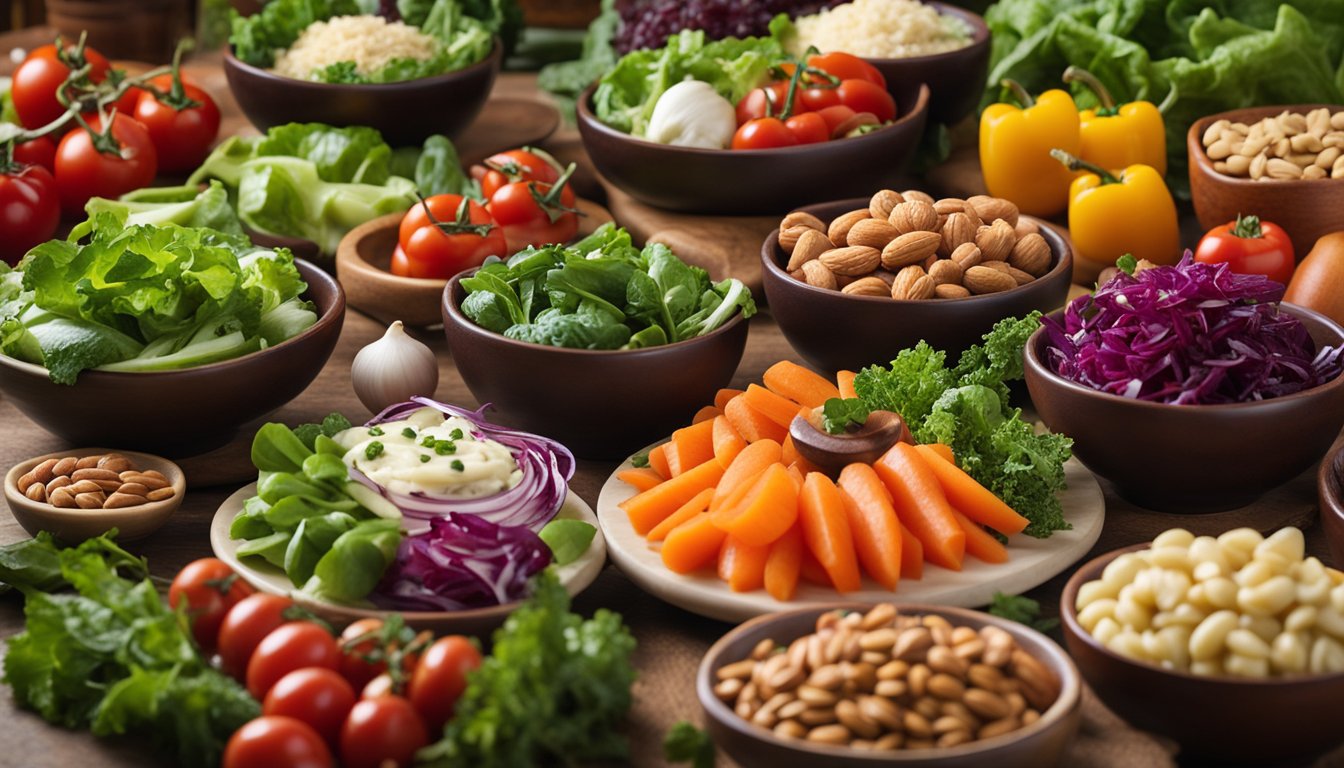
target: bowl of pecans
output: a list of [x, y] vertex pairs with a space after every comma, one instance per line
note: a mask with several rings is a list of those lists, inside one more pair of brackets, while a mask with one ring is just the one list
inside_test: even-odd
[[117, 528], [119, 542], [146, 537], [162, 526], [181, 503], [185, 492], [185, 475], [175, 463], [154, 455], [129, 451], [113, 451], [103, 448], [86, 448], [57, 452], [29, 459], [12, 467], [5, 477], [4, 492], [9, 509], [19, 524], [34, 537], [44, 529], [64, 543], [73, 544]]
[[1078, 672], [1062, 648], [1026, 626], [975, 611], [927, 605], [878, 604], [807, 608], [759, 617], [736, 628], [718, 641], [701, 661], [696, 689], [716, 744], [744, 767], [922, 765], [944, 767], [989, 765], [1049, 766], [1058, 764], [1079, 725], [1081, 684]]
[[1069, 242], [1044, 221], [1022, 214], [1007, 200], [985, 196], [937, 199], [918, 190], [882, 190], [868, 199], [854, 199], [803, 207], [788, 214], [762, 244], [763, 282], [768, 304], [782, 331], [798, 353], [822, 371], [857, 370], [869, 364], [889, 362], [900, 351], [923, 340], [953, 356], [979, 341], [1000, 319], [1062, 307], [1071, 281], [1073, 258]]

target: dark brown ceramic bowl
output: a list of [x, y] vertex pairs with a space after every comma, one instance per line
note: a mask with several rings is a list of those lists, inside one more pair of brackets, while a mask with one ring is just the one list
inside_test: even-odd
[[239, 358], [182, 370], [144, 373], [83, 371], [73, 386], [53, 384], [44, 368], [0, 354], [0, 390], [30, 419], [74, 445], [112, 445], [178, 457], [197, 454], [226, 443], [241, 425], [272, 411], [293, 399], [316, 377], [332, 353], [343, 324], [346, 301], [339, 285], [331, 276], [309, 263], [295, 260], [308, 288], [303, 297], [315, 304], [319, 320], [314, 325], [285, 342]]
[[[1032, 401], [1044, 425], [1073, 439], [1073, 452], [1090, 470], [1114, 483], [1119, 495], [1140, 506], [1164, 512], [1195, 513], [1223, 511], [1243, 506], [1312, 466], [1324, 455], [1344, 424], [1344, 375], [1303, 392], [1258, 402], [1194, 406], [1144, 402], [1094, 390], [1056, 375], [1048, 366], [1044, 355], [1049, 343], [1042, 328], [1026, 342], [1024, 375]], [[1285, 303], [1282, 308], [1303, 321], [1318, 347], [1344, 345], [1344, 329], [1316, 312]]]
[[767, 637], [783, 645], [814, 631], [818, 615], [836, 609], [868, 610], [871, 605], [845, 604], [805, 608], [761, 616], [738, 626], [715, 643], [702, 660], [696, 678], [697, 695], [706, 714], [707, 727], [717, 746], [745, 768], [872, 768], [879, 765], [924, 766], [931, 768], [970, 768], [990, 765], [1008, 768], [1047, 768], [1058, 764], [1080, 724], [1081, 683], [1078, 671], [1063, 649], [1039, 633], [1023, 625], [980, 612], [941, 606], [897, 603], [901, 614], [931, 614], [945, 617], [956, 625], [977, 628], [992, 624], [1009, 632], [1022, 649], [1040, 661], [1061, 680], [1062, 694], [1037, 722], [1009, 734], [949, 748], [875, 752], [785, 739], [740, 717], [714, 695], [715, 673], [720, 667], [749, 657], [755, 645]]
[[497, 38], [490, 54], [485, 60], [460, 70], [437, 76], [387, 84], [335, 84], [314, 82], [285, 77], [240, 61], [227, 49], [224, 55], [224, 69], [232, 94], [252, 124], [260, 130], [292, 122], [319, 122], [337, 126], [369, 126], [378, 130], [389, 144], [398, 146], [419, 144], [430, 135], [443, 134], [454, 137], [468, 125], [481, 110], [491, 90], [502, 59], [502, 45]]
[[712, 402], [718, 389], [728, 385], [742, 357], [749, 323], [739, 314], [708, 335], [671, 344], [634, 350], [578, 350], [520, 342], [479, 327], [459, 309], [467, 294], [460, 281], [476, 273], [474, 269], [451, 278], [442, 295], [442, 314], [446, 338], [457, 368], [474, 397], [481, 403], [494, 403], [497, 413], [492, 420], [555, 439], [582, 458], [620, 458], [688, 423], [698, 408]]
[[1318, 476], [1319, 515], [1333, 562], [1337, 564], [1344, 564], [1344, 443], [1333, 449], [1320, 464]]
[[1228, 676], [1203, 677], [1165, 669], [1121, 656], [1100, 644], [1078, 624], [1075, 607], [1079, 590], [1084, 583], [1099, 578], [1106, 565], [1120, 555], [1152, 546], [1146, 543], [1116, 550], [1098, 557], [1079, 568], [1068, 581], [1061, 596], [1060, 611], [1065, 644], [1089, 686], [1110, 709], [1136, 727], [1171, 738], [1180, 744], [1182, 761], [1189, 756], [1198, 765], [1252, 764], [1257, 765], [1287, 765], [1310, 764], [1305, 759], [1339, 745], [1344, 737], [1339, 727], [1338, 704], [1344, 700], [1344, 674], [1322, 675], [1259, 680]]
[[[773, 316], [788, 341], [802, 357], [819, 369], [831, 372], [843, 369], [856, 371], [870, 364], [887, 364], [902, 350], [923, 340], [936, 348], [946, 350], [952, 358], [977, 342], [1001, 319], [1023, 315], [1034, 310], [1051, 311], [1064, 305], [1071, 279], [1073, 256], [1068, 242], [1042, 220], [1022, 217], [1036, 222], [1052, 250], [1052, 267], [1042, 278], [1008, 291], [959, 299], [909, 301], [878, 297], [853, 296], [807, 284], [790, 276], [784, 269], [788, 256], [779, 245], [777, 228], [765, 240], [761, 251], [763, 286]], [[868, 207], [868, 198], [856, 198], [800, 208], [827, 222], [848, 211]]]
[[1252, 107], [1214, 114], [1197, 120], [1187, 134], [1190, 185], [1193, 204], [1201, 226], [1205, 230], [1234, 220], [1240, 215], [1253, 215], [1282, 226], [1292, 240], [1295, 254], [1299, 261], [1306, 255], [1319, 237], [1344, 227], [1339, 213], [1344, 207], [1344, 179], [1290, 180], [1258, 181], [1218, 173], [1202, 146], [1202, 136], [1208, 126], [1221, 119], [1250, 124], [1285, 111], [1304, 112], [1323, 107], [1339, 110], [1343, 106], [1322, 104], [1300, 104], [1296, 105]]
[[882, 73], [893, 96], [906, 84], [924, 82], [930, 89], [928, 117], [930, 121], [953, 125], [974, 111], [984, 93], [991, 49], [991, 34], [982, 16], [965, 9], [944, 3], [930, 2], [940, 14], [959, 18], [971, 28], [971, 45], [960, 49], [931, 55], [900, 58], [865, 58]]
[[585, 90], [578, 103], [578, 123], [583, 144], [598, 171], [621, 190], [649, 205], [677, 211], [719, 214], [782, 214], [799, 205], [849, 197], [895, 185], [918, 146], [927, 117], [929, 89], [918, 81], [895, 84], [899, 118], [890, 125], [866, 135], [818, 144], [762, 150], [725, 150], [675, 147], [633, 137], [602, 124], [591, 110], [595, 85]]

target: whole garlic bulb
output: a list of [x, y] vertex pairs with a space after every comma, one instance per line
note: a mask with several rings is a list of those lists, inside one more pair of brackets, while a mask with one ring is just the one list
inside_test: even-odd
[[406, 334], [402, 321], [395, 321], [388, 328], [383, 337], [361, 349], [353, 360], [351, 371], [352, 387], [363, 405], [375, 414], [391, 405], [403, 402], [415, 395], [433, 396], [438, 382], [438, 365], [433, 352], [427, 346]]

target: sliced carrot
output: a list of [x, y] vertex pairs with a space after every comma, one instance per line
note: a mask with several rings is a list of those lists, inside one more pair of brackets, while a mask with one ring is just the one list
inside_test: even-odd
[[902, 544], [901, 577], [907, 579], [918, 580], [922, 578], [924, 559], [923, 547], [919, 540], [903, 525], [901, 526]]
[[826, 400], [841, 397], [839, 389], [821, 376], [798, 364], [785, 360], [773, 365], [764, 372], [763, 384], [772, 392], [809, 408], [816, 408], [822, 406]]
[[697, 411], [692, 420], [692, 424], [698, 424], [703, 422], [710, 421], [721, 413], [719, 409], [713, 406], [704, 406]]
[[743, 390], [728, 388], [722, 388], [717, 391], [713, 405], [721, 411], [725, 410], [728, 402], [737, 396], [743, 394]]
[[856, 552], [860, 563], [869, 576], [888, 590], [895, 590], [901, 574], [901, 561], [902, 549], [900, 525], [888, 491], [872, 467], [866, 464], [855, 463], [845, 467], [840, 474], [838, 482], [850, 526], [854, 536]]
[[661, 556], [665, 566], [674, 572], [683, 574], [692, 572], [715, 562], [726, 535], [711, 523], [708, 513], [702, 513], [670, 531], [661, 549]]
[[861, 581], [853, 538], [839, 489], [823, 474], [814, 472], [806, 476], [799, 506], [799, 517], [805, 542], [825, 570], [837, 591], [844, 593], [860, 589]]
[[959, 570], [965, 550], [965, 534], [957, 523], [936, 476], [921, 453], [908, 443], [898, 442], [873, 466], [891, 494], [900, 520], [919, 540], [923, 546], [925, 560], [952, 570]]
[[787, 465], [795, 463], [802, 458], [797, 449], [791, 434], [787, 434], [781, 445], [782, 451], [781, 458], [781, 462]]
[[720, 415], [714, 419], [712, 431], [713, 449], [716, 460], [725, 468], [729, 466], [734, 458], [748, 445], [737, 432], [725, 416]]
[[[800, 570], [800, 579], [814, 585], [832, 589], [834, 588], [831, 578], [804, 541], [803, 554]], [[800, 524], [799, 528], [800, 534], [802, 529]]]
[[955, 457], [951, 447], [942, 443], [931, 443], [918, 446], [922, 449], [926, 448], [933, 451], [946, 460], [955, 464]]
[[729, 534], [721, 546], [718, 563], [718, 575], [734, 592], [750, 592], [760, 589], [764, 585], [765, 571], [771, 546], [767, 545], [760, 546], [748, 544]]
[[966, 553], [984, 562], [994, 564], [1001, 564], [1007, 562], [1009, 558], [1009, 554], [1005, 546], [982, 527], [953, 508], [953, 514], [958, 523], [966, 534]]
[[713, 433], [713, 424], [712, 420], [704, 421], [676, 430], [672, 434], [672, 444], [676, 446], [683, 472], [684, 471], [714, 458]]
[[683, 473], [686, 468], [683, 464], [680, 457], [680, 452], [677, 445], [671, 441], [663, 445], [662, 455], [667, 464], [669, 472], [671, 477], [675, 477]]
[[670, 479], [672, 475], [666, 455], [667, 442], [649, 450], [648, 457], [649, 466], [661, 476], [665, 479]]
[[763, 439], [752, 443], [744, 448], [734, 459], [718, 481], [714, 496], [709, 508], [711, 512], [717, 510], [727, 496], [744, 483], [757, 477], [771, 465], [779, 463], [781, 456], [781, 446], [773, 440]]
[[713, 493], [713, 488], [706, 488], [697, 494], [674, 512], [651, 529], [646, 536], [646, 540], [651, 543], [663, 541], [671, 530], [694, 517], [698, 514], [707, 510], [709, 501]]
[[724, 504], [711, 513], [713, 523], [735, 538], [754, 546], [766, 546], [782, 535], [796, 522], [798, 514], [798, 491], [789, 473], [781, 464], [775, 463], [770, 466], [753, 485], [741, 503], [734, 505]]
[[768, 593], [777, 600], [788, 601], [795, 595], [800, 575], [805, 547], [801, 527], [797, 523], [771, 545], [764, 569], [764, 586]]
[[1010, 507], [990, 491], [982, 486], [934, 447], [921, 445], [917, 449], [927, 465], [936, 477], [950, 505], [975, 522], [984, 525], [1009, 536], [1019, 533], [1027, 527], [1029, 521]]
[[798, 463], [792, 463], [788, 465], [787, 469], [797, 488], [800, 493], [807, 472], [803, 470]]
[[749, 406], [786, 430], [800, 411], [801, 405], [756, 384], [750, 384], [742, 397]]
[[718, 484], [725, 471], [717, 462], [706, 462], [633, 497], [618, 505], [627, 512], [635, 532], [642, 536], [699, 493]]
[[854, 381], [857, 375], [854, 371], [841, 370], [837, 372], [837, 382], [838, 390], [842, 398], [857, 398], [858, 396], [854, 388]]
[[651, 468], [631, 468], [617, 472], [617, 478], [636, 488], [637, 492], [645, 491], [663, 482], [664, 478]]
[[750, 406], [745, 399], [745, 394], [732, 398], [722, 411], [738, 434], [749, 444], [762, 439], [770, 439], [781, 443], [787, 433], [786, 428], [773, 421]]

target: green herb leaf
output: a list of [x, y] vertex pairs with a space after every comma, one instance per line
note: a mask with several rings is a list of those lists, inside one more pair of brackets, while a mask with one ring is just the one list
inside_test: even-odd
[[1044, 619], [1040, 618], [1042, 608], [1038, 602], [1028, 597], [1010, 595], [1000, 592], [995, 592], [988, 612], [996, 616], [1023, 624], [1044, 633], [1049, 632], [1056, 628], [1059, 623], [1058, 619], [1052, 618]]
[[835, 435], [842, 434], [848, 431], [851, 426], [860, 427], [867, 421], [870, 411], [862, 399], [854, 398], [845, 399], [837, 398], [830, 398], [823, 405], [823, 428], [827, 433]]
[[1116, 266], [1121, 272], [1131, 276], [1135, 273], [1138, 263], [1137, 259], [1131, 254], [1126, 253], [1117, 259]]
[[716, 761], [715, 745], [707, 732], [703, 731], [686, 721], [679, 721], [667, 732], [663, 745], [665, 759], [671, 763], [691, 763], [692, 768], [713, 768]]
[[366, 445], [364, 454], [366, 459], [372, 460], [383, 454], [385, 447], [380, 441], [372, 441]]
[[633, 467], [638, 468], [645, 468], [649, 467], [649, 453], [646, 451], [633, 455], [630, 460]]
[[544, 526], [538, 535], [551, 550], [555, 564], [564, 566], [580, 558], [588, 549], [596, 534], [596, 528], [587, 522], [570, 519], [553, 519]]

